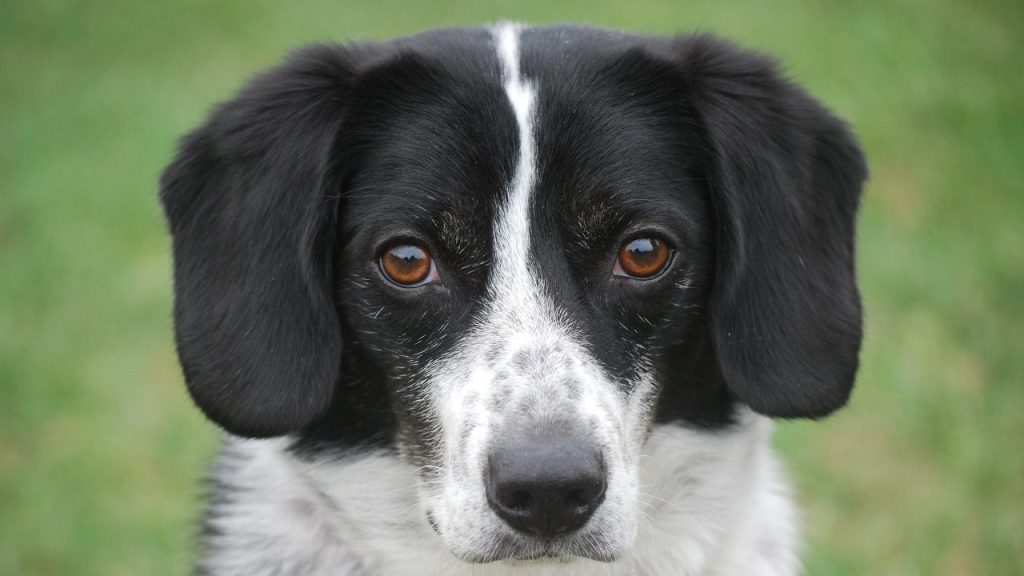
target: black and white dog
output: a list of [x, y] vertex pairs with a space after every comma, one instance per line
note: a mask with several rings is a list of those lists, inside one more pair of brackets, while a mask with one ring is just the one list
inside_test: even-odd
[[436, 31], [388, 42], [309, 46], [254, 80], [185, 139], [162, 179], [161, 195], [174, 243], [176, 340], [188, 388], [199, 407], [229, 433], [214, 470], [197, 573], [222, 575], [353, 574], [789, 575], [799, 571], [795, 506], [769, 446], [770, 418], [821, 418], [845, 404], [854, 381], [861, 338], [861, 309], [854, 271], [854, 225], [866, 164], [845, 124], [780, 75], [771, 60], [707, 36], [655, 38], [581, 27], [500, 26]]

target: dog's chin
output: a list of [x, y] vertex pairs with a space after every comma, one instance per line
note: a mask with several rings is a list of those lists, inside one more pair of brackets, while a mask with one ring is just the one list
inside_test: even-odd
[[456, 558], [471, 564], [483, 564], [499, 562], [514, 566], [533, 566], [555, 564], [567, 564], [583, 559], [607, 563], [614, 562], [621, 554], [623, 550], [613, 550], [582, 543], [583, 538], [570, 537], [552, 540], [534, 540], [522, 541], [505, 538], [499, 539], [485, 550], [470, 550], [457, 547], [448, 548]]

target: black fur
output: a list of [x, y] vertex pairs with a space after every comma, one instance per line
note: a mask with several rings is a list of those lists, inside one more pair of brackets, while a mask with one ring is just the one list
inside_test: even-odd
[[331, 162], [329, 152], [338, 134], [354, 78], [352, 66], [344, 49], [319, 45], [296, 53], [282, 66], [254, 79], [235, 99], [216, 109], [206, 124], [185, 138], [178, 156], [161, 177], [161, 196], [174, 240], [175, 270], [175, 326], [179, 354], [190, 393], [209, 417], [234, 433], [252, 436], [271, 436], [295, 430], [309, 423], [328, 406], [337, 383], [341, 349], [339, 322], [333, 307], [331, 264], [335, 216], [334, 203], [322, 188]]
[[[517, 137], [488, 33], [480, 29], [432, 32], [387, 44], [307, 48], [253, 82], [186, 139], [162, 180], [161, 196], [174, 239], [176, 342], [190, 392], [207, 415], [232, 433], [260, 437], [300, 431], [306, 447], [402, 444], [425, 462], [434, 456], [429, 415], [414, 408], [422, 369], [467, 330], [480, 310], [492, 258], [492, 219], [515, 166]], [[541, 155], [533, 212], [533, 260], [555, 303], [571, 317], [606, 370], [625, 382], [636, 370], [640, 346], [649, 351], [661, 388], [656, 418], [706, 426], [727, 425], [737, 400], [770, 417], [821, 417], [845, 404], [853, 383], [861, 337], [861, 312], [853, 261], [854, 220], [866, 165], [845, 125], [780, 76], [771, 60], [703, 35], [666, 40], [579, 28], [530, 29], [524, 38], [523, 71], [539, 85], [536, 143]], [[638, 285], [610, 279], [610, 266], [623, 235], [637, 228], [658, 230], [676, 243], [677, 257], [665, 279]], [[446, 281], [411, 295], [384, 282], [374, 264], [383, 242], [398, 236], [426, 241]]]
[[795, 86], [780, 77], [772, 60], [708, 37], [678, 40], [675, 47], [710, 148], [709, 190], [717, 218], [715, 283], [709, 304], [711, 335], [726, 383], [741, 400], [760, 413], [778, 417], [823, 417], [845, 404], [853, 386], [862, 336], [862, 312], [855, 276], [854, 248], [855, 218], [866, 171], [864, 159], [844, 124]]

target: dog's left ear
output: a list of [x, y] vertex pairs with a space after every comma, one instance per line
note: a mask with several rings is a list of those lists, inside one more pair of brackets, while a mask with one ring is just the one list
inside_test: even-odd
[[692, 103], [701, 119], [712, 154], [709, 185], [716, 218], [716, 270], [709, 306], [710, 329], [721, 370], [730, 391], [760, 414], [778, 417], [821, 417], [845, 405], [854, 382], [862, 336], [862, 312], [855, 274], [854, 250], [855, 218], [866, 173], [865, 159], [845, 125], [805, 93], [781, 77], [771, 60], [704, 35], [676, 41]]

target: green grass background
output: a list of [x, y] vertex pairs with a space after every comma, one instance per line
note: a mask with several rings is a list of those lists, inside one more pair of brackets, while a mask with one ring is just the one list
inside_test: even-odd
[[781, 423], [777, 442], [798, 484], [805, 511], [808, 574], [937, 575], [1024, 575], [1024, 161], [1024, 4], [1017, 0], [859, 2], [846, 0], [561, 2], [457, 1], [434, 4], [380, 0], [356, 4], [337, 1], [269, 2], [0, 0], [0, 575], [86, 575], [183, 574], [187, 569], [203, 470], [218, 437], [187, 400], [171, 346], [169, 246], [155, 196], [155, 181], [178, 136], [201, 120], [211, 104], [229, 96], [248, 75], [277, 61], [286, 49], [308, 41], [387, 37], [426, 28], [512, 18], [534, 22], [579, 21], [653, 33], [709, 29], [780, 56], [790, 74], [854, 124], [873, 169], [859, 228], [859, 268], [867, 312], [867, 336], [857, 393], [849, 409], [822, 423]]

